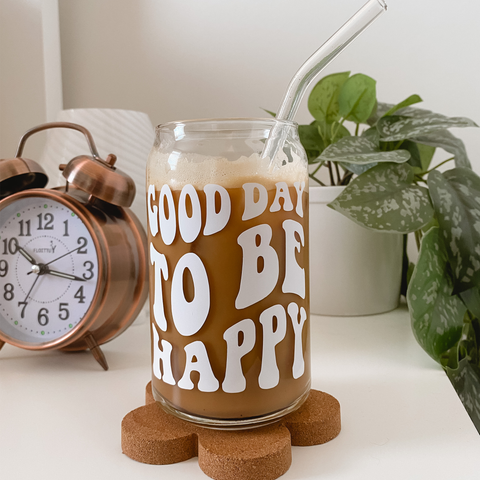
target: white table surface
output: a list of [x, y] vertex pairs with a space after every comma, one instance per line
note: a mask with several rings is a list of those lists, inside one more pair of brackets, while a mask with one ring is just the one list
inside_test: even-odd
[[[281, 479], [376, 480], [431, 480], [472, 480], [480, 478], [480, 438], [444, 372], [422, 351], [413, 338], [406, 308], [402, 307], [390, 313], [368, 317], [346, 318], [312, 317], [313, 388], [330, 393], [340, 401], [342, 412], [342, 433], [328, 444], [312, 447], [293, 447], [293, 465]], [[156, 466], [139, 464], [121, 453], [120, 427], [123, 416], [143, 404], [145, 386], [150, 376], [149, 330], [146, 322], [140, 322], [103, 348], [111, 369], [105, 373], [88, 353], [66, 354], [59, 352], [32, 353], [6, 345], [0, 352], [0, 478], [8, 480], [79, 479], [207, 479], [194, 459], [176, 465]]]

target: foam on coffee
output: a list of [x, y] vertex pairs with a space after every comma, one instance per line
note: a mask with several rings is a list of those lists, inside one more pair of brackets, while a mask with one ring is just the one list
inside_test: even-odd
[[293, 161], [285, 161], [283, 167], [271, 169], [269, 158], [263, 159], [256, 153], [249, 156], [242, 156], [234, 161], [229, 160], [224, 157], [209, 157], [193, 153], [189, 153], [178, 155], [174, 153], [166, 154], [153, 150], [149, 159], [149, 170], [147, 174], [148, 183], [153, 185], [159, 190], [163, 184], [168, 184], [174, 189], [180, 189], [187, 184], [191, 184], [197, 189], [202, 189], [205, 185], [213, 183], [220, 184], [226, 188], [240, 188], [244, 183], [251, 182], [262, 183], [268, 190], [274, 188], [276, 183], [280, 181], [285, 181], [292, 185], [295, 181], [308, 183], [305, 166], [300, 158], [296, 154], [292, 154]]

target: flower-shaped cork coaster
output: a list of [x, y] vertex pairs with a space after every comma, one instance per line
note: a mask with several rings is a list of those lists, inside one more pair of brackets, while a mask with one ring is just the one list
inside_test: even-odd
[[154, 401], [150, 382], [146, 389], [146, 406], [135, 409], [125, 416], [122, 422], [122, 450], [128, 457], [143, 463], [162, 465], [180, 462], [198, 456], [199, 465], [205, 474], [216, 480], [273, 480], [284, 474], [291, 466], [291, 446], [311, 446], [325, 443], [336, 437], [340, 432], [341, 426], [339, 402], [333, 397], [320, 391], [312, 390], [304, 404], [296, 411], [271, 425], [249, 430], [227, 431], [202, 428], [168, 414]]

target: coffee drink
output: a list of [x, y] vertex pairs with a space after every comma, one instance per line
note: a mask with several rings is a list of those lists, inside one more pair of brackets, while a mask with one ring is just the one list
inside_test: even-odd
[[297, 407], [307, 397], [310, 385], [308, 246], [308, 186], [304, 158], [294, 158], [275, 170], [256, 154], [231, 160], [192, 153], [176, 153], [173, 164], [172, 153], [164, 153], [158, 145], [152, 150], [147, 173], [147, 211], [148, 217], [153, 390], [156, 400], [178, 416], [208, 425], [220, 426], [250, 425], [281, 416]]

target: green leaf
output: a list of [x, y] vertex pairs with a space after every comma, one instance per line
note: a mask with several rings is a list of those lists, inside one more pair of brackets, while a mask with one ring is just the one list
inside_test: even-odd
[[350, 75], [350, 72], [342, 72], [323, 77], [315, 86], [310, 93], [308, 100], [308, 108], [313, 117], [317, 120], [328, 124], [340, 119], [339, 113], [338, 98], [341, 88]]
[[[374, 112], [368, 120], [367, 123], [372, 126], [376, 124], [380, 118], [384, 117], [388, 112], [396, 107], [396, 105], [382, 102], [378, 102], [376, 112]], [[403, 107], [396, 111], [397, 115], [413, 117], [420, 117], [434, 113], [430, 111], [422, 109], [407, 107]]]
[[420, 157], [420, 161], [421, 167], [423, 171], [427, 171], [430, 165], [436, 150], [435, 146], [431, 146], [429, 145], [416, 142], [416, 145], [418, 149]]
[[471, 418], [475, 426], [480, 433], [480, 366], [479, 361], [480, 357], [479, 353], [480, 339], [480, 322], [476, 316], [472, 315], [467, 311], [464, 320], [464, 324], [461, 337], [455, 350], [443, 360], [447, 361], [445, 370], [449, 378], [464, 406]]
[[342, 117], [357, 124], [366, 122], [371, 115], [376, 105], [376, 81], [370, 77], [362, 74], [356, 74], [347, 79], [340, 91], [338, 99], [339, 107], [339, 112]]
[[399, 110], [414, 104], [419, 103], [423, 101], [420, 96], [419, 96], [415, 94], [410, 96], [406, 99], [396, 105], [393, 106], [389, 109], [382, 115], [383, 117], [391, 115]]
[[478, 318], [480, 318], [480, 288], [474, 288], [460, 293], [459, 295], [462, 300], [468, 309], [472, 314]]
[[426, 117], [437, 116], [440, 118], [444, 118], [444, 116], [440, 114], [437, 114], [429, 110], [409, 107], [405, 107], [407, 108], [402, 108], [401, 110], [397, 111], [397, 115], [404, 116], [412, 118], [421, 118]]
[[399, 150], [387, 152], [382, 151], [366, 137], [346, 137], [341, 139], [337, 142], [327, 147], [320, 156], [320, 161], [335, 161], [360, 165], [364, 165], [374, 162], [390, 162], [401, 163], [405, 162], [410, 158], [410, 154], [404, 150]]
[[309, 163], [319, 163], [318, 157], [324, 149], [324, 140], [320, 137], [318, 129], [317, 122], [315, 121], [308, 125], [299, 125], [298, 129], [300, 140], [307, 154], [307, 158]]
[[447, 117], [437, 114], [428, 114], [417, 118], [413, 117], [398, 116], [394, 115], [383, 117], [377, 122], [377, 128], [379, 131], [382, 141], [397, 141], [405, 139], [413, 139], [421, 135], [425, 135], [437, 130], [455, 127], [469, 127], [478, 126], [471, 120], [464, 117]]
[[[455, 165], [458, 167], [464, 167], [471, 168], [471, 164], [467, 155], [466, 149], [463, 141], [456, 137], [447, 130], [439, 130], [428, 134], [416, 137], [413, 140], [418, 143], [433, 147], [441, 148], [455, 157]], [[424, 171], [427, 170], [429, 165], [424, 168]]]
[[460, 167], [448, 171], [443, 174], [436, 170], [429, 173], [428, 184], [431, 197], [444, 240], [454, 280], [454, 292], [459, 293], [480, 285], [480, 179], [472, 170]]
[[341, 139], [345, 138], [346, 137], [351, 137], [351, 134], [349, 130], [343, 125], [337, 122], [336, 122], [331, 125], [332, 136], [331, 137], [332, 143], [337, 142]]
[[353, 173], [358, 176], [362, 175], [364, 173], [370, 169], [378, 165], [378, 163], [374, 162], [375, 163], [359, 164], [349, 163], [339, 162], [340, 165], [345, 169], [352, 172]]
[[262, 108], [262, 110], [266, 112], [268, 114], [275, 118], [276, 117], [276, 113], [272, 111]]
[[340, 123], [337, 122], [329, 123], [317, 121], [316, 124], [318, 128], [318, 132], [324, 141], [326, 146], [336, 142], [340, 139], [347, 136], [351, 136], [349, 130]]
[[377, 102], [376, 105], [376, 109], [375, 106], [372, 112], [372, 113], [368, 119], [367, 118], [367, 123], [371, 126], [375, 125], [381, 117], [383, 117], [386, 112], [391, 109], [395, 105], [382, 102]]
[[315, 150], [319, 152], [319, 155], [324, 149], [324, 143], [319, 133], [318, 128], [317, 122], [313, 122], [309, 125], [299, 125], [298, 129], [300, 140], [303, 146], [307, 150]]
[[439, 363], [442, 355], [455, 345], [461, 337], [464, 316], [466, 311], [466, 307], [457, 296], [452, 296], [452, 285], [448, 272], [448, 261], [441, 237], [440, 228], [434, 227], [422, 238], [418, 261], [412, 276], [407, 292], [407, 300], [412, 323], [413, 332], [418, 342], [427, 353]]
[[459, 361], [458, 368], [454, 370], [447, 367], [446, 371], [449, 378], [459, 397], [468, 413], [478, 432], [480, 433], [480, 370], [477, 366], [472, 364], [467, 357]]
[[372, 168], [353, 180], [339, 196], [329, 206], [361, 225], [373, 230], [400, 233], [408, 233], [419, 229], [430, 221], [433, 215], [433, 211], [429, 198], [427, 189], [413, 184], [413, 168], [406, 163], [400, 164], [384, 163]]
[[411, 157], [409, 161], [410, 165], [414, 166], [419, 168], [419, 172], [423, 172], [427, 171], [434, 154], [436, 148], [426, 145], [425, 145], [408, 140], [405, 140], [402, 144], [400, 148], [406, 150], [410, 153]]
[[380, 138], [378, 130], [374, 127], [371, 127], [364, 131], [361, 136], [368, 139], [374, 144], [378, 147], [380, 146]]

